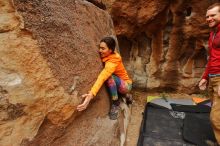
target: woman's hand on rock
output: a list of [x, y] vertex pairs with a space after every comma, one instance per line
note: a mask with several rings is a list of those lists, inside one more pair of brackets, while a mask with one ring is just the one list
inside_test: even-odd
[[83, 103], [77, 106], [77, 110], [80, 111], [81, 111], [85, 110], [88, 106], [91, 100], [92, 98], [93, 100], [93, 94], [91, 93], [86, 94], [82, 95], [82, 96], [84, 99]]

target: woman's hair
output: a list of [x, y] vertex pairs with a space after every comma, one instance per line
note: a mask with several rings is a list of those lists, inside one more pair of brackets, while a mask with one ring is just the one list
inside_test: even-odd
[[109, 37], [103, 37], [105, 38], [101, 39], [100, 44], [102, 42], [106, 43], [107, 47], [112, 50], [113, 53], [115, 50], [116, 43], [114, 39], [115, 38]]

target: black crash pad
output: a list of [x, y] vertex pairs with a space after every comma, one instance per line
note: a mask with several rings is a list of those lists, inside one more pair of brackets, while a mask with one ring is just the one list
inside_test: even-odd
[[159, 145], [164, 146], [192, 146], [192, 144], [188, 143], [183, 140], [182, 132], [183, 124], [183, 120], [179, 118], [174, 118], [171, 113], [173, 111], [165, 108], [161, 108], [157, 106], [153, 106], [152, 104], [147, 104], [145, 108], [144, 114], [141, 127], [140, 134], [138, 142], [138, 146], [155, 146]]
[[201, 104], [197, 106], [173, 104], [172, 107], [178, 111], [171, 110], [156, 104], [149, 103], [146, 104], [142, 122], [138, 142], [138, 146], [159, 146], [157, 145], [166, 146], [196, 146], [194, 145], [201, 146], [207, 146], [205, 141], [208, 140], [212, 141], [216, 141], [213, 132], [210, 122], [209, 117], [210, 107]]
[[193, 143], [199, 146], [207, 146], [206, 142], [204, 141], [208, 140], [212, 141], [216, 141], [215, 138], [211, 125], [209, 117], [209, 114], [203, 114], [205, 113], [197, 114], [187, 113], [184, 120], [183, 135], [184, 140], [188, 141], [189, 142]]

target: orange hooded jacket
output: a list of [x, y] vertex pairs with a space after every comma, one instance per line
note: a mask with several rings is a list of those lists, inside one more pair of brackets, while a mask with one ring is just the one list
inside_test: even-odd
[[90, 91], [91, 91], [94, 96], [96, 96], [96, 95], [103, 84], [109, 77], [113, 74], [117, 76], [128, 83], [132, 83], [131, 79], [128, 76], [127, 72], [124, 67], [121, 56], [117, 53], [116, 52], [114, 53], [109, 55], [109, 56], [102, 58], [102, 62], [106, 63], [104, 68], [99, 75], [96, 81]]

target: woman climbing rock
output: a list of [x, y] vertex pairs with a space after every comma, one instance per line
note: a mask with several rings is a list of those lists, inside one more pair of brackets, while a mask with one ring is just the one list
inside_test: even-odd
[[99, 51], [102, 61], [105, 65], [104, 68], [99, 75], [96, 81], [89, 92], [86, 94], [82, 95], [83, 98], [85, 98], [82, 104], [78, 105], [77, 108], [78, 111], [82, 111], [86, 109], [90, 102], [96, 95], [103, 84], [105, 81], [111, 96], [112, 103], [111, 108], [109, 113], [110, 119], [114, 120], [118, 118], [119, 109], [120, 109], [119, 105], [120, 103], [119, 98], [119, 94], [125, 95], [126, 99], [131, 102], [131, 95], [127, 94], [131, 91], [132, 85], [132, 81], [129, 77], [123, 65], [121, 56], [115, 51], [116, 42], [115, 41], [112, 37], [104, 37], [100, 42], [99, 47]]

